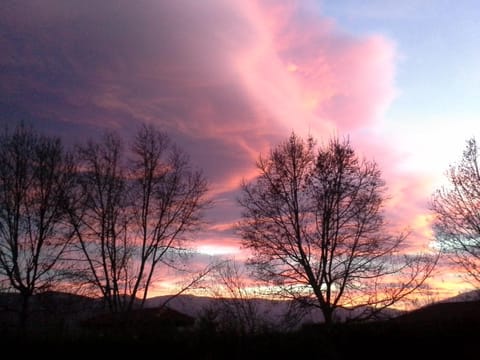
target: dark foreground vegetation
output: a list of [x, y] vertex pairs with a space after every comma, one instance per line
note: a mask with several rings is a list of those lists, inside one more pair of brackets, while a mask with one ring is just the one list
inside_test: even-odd
[[361, 358], [376, 359], [429, 358], [475, 358], [478, 354], [478, 330], [480, 326], [480, 302], [469, 303], [437, 304], [401, 316], [392, 320], [352, 324], [339, 324], [328, 326], [317, 324], [306, 325], [296, 331], [288, 332], [281, 332], [271, 329], [255, 334], [241, 334], [218, 330], [213, 323], [198, 318], [193, 327], [187, 322], [178, 323], [174, 321], [158, 323], [152, 321], [141, 323], [139, 319], [128, 322], [118, 321], [112, 325], [101, 327], [84, 327], [79, 331], [65, 335], [65, 329], [60, 326], [44, 326], [26, 335], [3, 331], [1, 338], [5, 348], [21, 349], [23, 353], [34, 355], [60, 355], [73, 354], [83, 356], [107, 353], [114, 356], [130, 353], [160, 357], [207, 359], [253, 359], [288, 358], [342, 359]]
[[93, 350], [115, 354], [134, 352], [139, 355], [155, 354], [160, 357], [170, 354], [178, 358], [215, 359], [240, 359], [249, 358], [262, 359], [293, 357], [298, 359], [304, 357], [324, 359], [373, 358], [404, 358], [408, 357], [419, 358], [474, 358], [478, 353], [477, 344], [479, 323], [402, 324], [389, 322], [355, 325], [338, 325], [330, 328], [318, 327], [305, 328], [291, 333], [268, 332], [255, 335], [241, 336], [230, 333], [217, 333], [204, 329], [193, 332], [163, 331], [133, 337], [127, 333], [111, 335], [99, 334], [84, 335], [74, 338], [58, 336], [55, 332], [46, 332], [30, 338], [2, 337], [2, 342], [10, 348], [21, 348], [24, 353], [39, 355], [68, 354], [72, 352], [79, 355], [91, 355]]

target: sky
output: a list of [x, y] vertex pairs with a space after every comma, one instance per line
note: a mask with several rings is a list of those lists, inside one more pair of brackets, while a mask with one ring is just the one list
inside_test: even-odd
[[[248, 258], [232, 228], [241, 213], [236, 201], [241, 180], [255, 178], [255, 160], [294, 131], [301, 136], [313, 135], [321, 145], [332, 136], [347, 136], [359, 154], [380, 164], [391, 198], [386, 206], [389, 221], [412, 232], [409, 239], [412, 250], [428, 247], [433, 239], [428, 206], [432, 192], [443, 183], [445, 170], [460, 157], [467, 139], [478, 134], [476, 120], [480, 112], [480, 8], [475, 1], [311, 0], [177, 0], [173, 1], [151, 0], [27, 0], [23, 1], [3, 0], [0, 15], [0, 125], [25, 121], [49, 135], [61, 136], [68, 145], [83, 141], [113, 129], [127, 137], [142, 123], [155, 124], [190, 155], [192, 164], [203, 170], [210, 184], [210, 195], [215, 205], [207, 215], [209, 224], [205, 231], [194, 236], [198, 262], [229, 256], [241, 261]], [[443, 297], [469, 288], [467, 284], [460, 282], [456, 272], [442, 270], [431, 283]]]

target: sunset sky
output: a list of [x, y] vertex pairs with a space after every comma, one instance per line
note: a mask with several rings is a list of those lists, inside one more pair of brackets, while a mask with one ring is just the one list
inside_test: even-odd
[[[200, 253], [195, 260], [206, 263], [217, 257], [232, 256], [241, 261], [247, 257], [231, 227], [238, 219], [240, 212], [236, 200], [241, 179], [251, 179], [256, 175], [255, 160], [293, 131], [303, 136], [310, 134], [321, 144], [334, 135], [348, 136], [359, 155], [378, 161], [389, 189], [388, 219], [399, 228], [411, 228], [411, 249], [421, 249], [433, 240], [429, 224], [428, 203], [434, 190], [442, 184], [447, 166], [460, 158], [466, 140], [473, 135], [479, 137], [478, 118], [480, 113], [480, 8], [475, 0], [398, 1], [390, 0], [295, 1], [251, 0], [31, 0], [23, 1], [3, 0], [0, 16], [0, 124], [10, 124], [22, 120], [50, 135], [60, 135], [68, 145], [96, 136], [106, 129], [115, 129], [127, 137], [141, 123], [152, 123], [168, 133], [190, 156], [193, 164], [203, 170], [209, 182], [215, 205], [208, 213], [209, 229], [195, 236], [195, 245]], [[469, 287], [457, 279], [457, 273], [443, 267], [431, 284], [439, 289], [440, 296], [453, 295]]]

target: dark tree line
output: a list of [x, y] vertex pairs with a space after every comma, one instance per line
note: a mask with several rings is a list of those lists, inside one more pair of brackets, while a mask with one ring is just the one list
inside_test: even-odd
[[78, 146], [70, 154], [63, 149], [60, 139], [40, 135], [30, 128], [21, 125], [12, 130], [5, 130], [0, 139], [0, 276], [3, 284], [19, 292], [23, 296], [21, 319], [23, 326], [27, 320], [29, 301], [32, 295], [50, 288], [65, 279], [74, 286], [89, 287], [102, 296], [111, 312], [127, 312], [137, 305], [136, 299], [140, 298], [143, 305], [153, 281], [157, 279], [159, 264], [172, 266], [185, 252], [184, 241], [201, 225], [202, 211], [208, 203], [206, 197], [207, 183], [201, 172], [192, 168], [186, 155], [171, 142], [167, 135], [150, 126], [141, 126], [128, 150], [116, 133], [107, 133], [97, 142], [92, 141]]
[[[186, 252], [191, 234], [201, 227], [203, 210], [208, 206], [207, 183], [201, 172], [193, 168], [186, 154], [173, 143], [166, 134], [151, 126], [141, 126], [131, 141], [127, 142], [115, 133], [105, 133], [99, 140], [77, 145], [72, 152], [66, 151], [58, 138], [44, 136], [20, 124], [12, 130], [5, 130], [0, 138], [0, 280], [4, 286], [11, 288], [22, 295], [21, 323], [26, 324], [30, 297], [34, 294], [54, 287], [62, 282], [79, 287], [85, 287], [102, 296], [108, 311], [127, 313], [136, 306], [143, 306], [153, 282], [158, 280], [160, 266], [165, 265], [174, 267]], [[254, 266], [258, 278], [271, 286], [272, 294], [295, 299], [302, 305], [320, 307], [327, 323], [334, 321], [335, 309], [345, 306], [364, 310], [356, 313], [363, 320], [421, 290], [437, 259], [418, 254], [404, 255], [402, 248], [407, 238], [405, 234], [394, 234], [389, 231], [383, 209], [386, 187], [377, 164], [358, 157], [348, 140], [332, 139], [328, 145], [318, 148], [312, 139], [304, 140], [293, 134], [288, 140], [273, 148], [267, 157], [260, 157], [257, 166], [260, 174], [254, 182], [244, 184], [240, 204], [243, 209], [242, 219], [238, 225], [244, 244], [254, 254], [249, 264]], [[219, 273], [230, 297], [240, 300], [234, 303], [235, 316], [242, 319], [256, 311], [244, 306], [248, 296], [236, 271], [230, 268]], [[253, 328], [252, 324], [242, 323], [241, 328]]]

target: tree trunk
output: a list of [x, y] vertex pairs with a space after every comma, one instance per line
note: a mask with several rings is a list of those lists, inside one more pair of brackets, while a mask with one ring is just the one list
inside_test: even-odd
[[324, 321], [325, 325], [329, 326], [333, 324], [333, 308], [329, 307], [324, 307], [326, 308], [322, 308], [322, 312], [324, 317]]
[[28, 322], [29, 318], [30, 302], [31, 294], [27, 292], [28, 293], [23, 293], [21, 294], [22, 298], [21, 309], [20, 307], [19, 318], [19, 330], [22, 336], [27, 334]]

